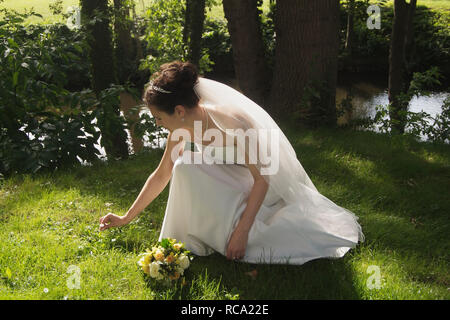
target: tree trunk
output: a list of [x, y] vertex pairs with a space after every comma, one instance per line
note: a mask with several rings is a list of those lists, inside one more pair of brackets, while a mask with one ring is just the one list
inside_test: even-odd
[[265, 51], [260, 28], [260, 23], [257, 10], [257, 0], [224, 0], [223, 4], [225, 16], [228, 22], [228, 28], [232, 42], [233, 57], [236, 76], [239, 87], [243, 93], [260, 105], [264, 107], [268, 89], [269, 77], [268, 70], [265, 59]]
[[412, 60], [413, 50], [412, 51], [413, 39], [414, 35], [413, 34], [413, 20], [415, 13], [417, 0], [411, 0], [409, 6], [407, 21], [406, 28], [406, 32], [405, 43], [404, 52], [405, 62], [407, 73], [412, 74], [410, 62]]
[[406, 122], [406, 114], [408, 107], [410, 97], [406, 96], [409, 84], [407, 80], [407, 68], [406, 45], [411, 42], [412, 28], [412, 18], [415, 10], [416, 0], [411, 0], [410, 5], [404, 0], [394, 0], [394, 19], [391, 37], [389, 61], [389, 82], [388, 95], [390, 106], [389, 114], [391, 121], [391, 131], [394, 133], [404, 133]]
[[[339, 46], [339, 0], [317, 0], [313, 1], [301, 0], [284, 0], [277, 2], [277, 7], [275, 20], [276, 34], [275, 68], [270, 100], [270, 104], [277, 114], [283, 114], [295, 111], [304, 112], [307, 121], [312, 122], [318, 121], [322, 124], [336, 125], [336, 107], [335, 100], [337, 76], [337, 61]], [[308, 103], [305, 102], [309, 95], [315, 98]]]
[[133, 40], [131, 36], [131, 25], [129, 8], [127, 5], [127, 0], [114, 0], [114, 22], [115, 42], [116, 46], [115, 51], [115, 55], [117, 63], [117, 71], [119, 83], [124, 84], [135, 70], [134, 64], [135, 50]]
[[347, 24], [346, 37], [345, 48], [351, 57], [353, 53], [354, 32], [354, 13], [355, 1], [353, 0], [349, 0], [348, 3], [348, 11]]
[[205, 16], [205, 0], [192, 0], [192, 5], [190, 27], [190, 49], [189, 60], [193, 63], [198, 66], [201, 56], [201, 43], [203, 31]]
[[187, 57], [189, 61], [198, 66], [201, 56], [201, 47], [202, 38], [205, 16], [205, 0], [186, 0], [185, 22], [184, 26], [183, 35], [183, 42], [188, 49], [188, 53]]
[[[82, 7], [82, 22], [86, 29], [88, 34], [89, 56], [91, 66], [92, 80], [92, 87], [98, 98], [102, 90], [109, 88], [111, 84], [117, 83], [116, 78], [113, 54], [112, 33], [109, 26], [108, 5], [108, 0], [79, 0]], [[97, 119], [102, 135], [101, 143], [104, 147], [107, 155], [109, 159], [117, 157], [128, 158], [128, 147], [126, 141], [127, 136], [121, 121], [120, 117], [119, 97], [117, 97], [117, 103], [109, 103], [101, 106], [104, 112], [102, 119]], [[91, 23], [94, 17], [96, 18], [96, 23]]]

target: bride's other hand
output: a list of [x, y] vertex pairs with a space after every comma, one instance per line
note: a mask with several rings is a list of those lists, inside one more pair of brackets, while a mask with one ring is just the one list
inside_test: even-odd
[[120, 216], [110, 213], [107, 214], [99, 219], [100, 224], [99, 231], [103, 231], [109, 228], [114, 227], [119, 227], [128, 223], [125, 216]]
[[242, 229], [238, 226], [234, 231], [232, 235], [228, 244], [227, 251], [226, 253], [227, 259], [233, 260], [242, 259], [245, 255], [248, 239], [248, 232]]

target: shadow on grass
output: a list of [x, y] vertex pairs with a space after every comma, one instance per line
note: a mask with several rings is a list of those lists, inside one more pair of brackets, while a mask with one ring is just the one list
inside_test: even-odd
[[[353, 132], [345, 130], [332, 131], [332, 137], [327, 130], [308, 131], [310, 137], [297, 139], [294, 147], [299, 155], [304, 154], [304, 166], [307, 172], [314, 171], [313, 181], [331, 181], [339, 187], [340, 194], [346, 201], [345, 207], [358, 207], [364, 202], [364, 211], [354, 212], [359, 218], [368, 243], [375, 242], [383, 247], [418, 256], [424, 259], [447, 257], [450, 229], [447, 212], [450, 211], [450, 202], [448, 196], [441, 191], [450, 189], [450, 168], [447, 164], [432, 163], [417, 155], [417, 153], [429, 153], [436, 154], [447, 160], [450, 155], [448, 147], [441, 145], [432, 145], [417, 142], [405, 137], [393, 141], [387, 136], [378, 135], [370, 132]], [[358, 174], [344, 162], [337, 158], [320, 155], [329, 155], [334, 152], [350, 155], [351, 159], [357, 158], [371, 161], [372, 168], [368, 176]], [[319, 168], [326, 168], [325, 174]]]
[[190, 300], [205, 299], [244, 299], [251, 300], [255, 299], [266, 300], [333, 299], [359, 299], [358, 293], [353, 282], [354, 274], [345, 261], [349, 256], [339, 259], [319, 259], [308, 262], [302, 265], [282, 265], [252, 264], [230, 261], [218, 253], [202, 257], [196, 256], [186, 276], [187, 286], [168, 289], [149, 278], [147, 282], [148, 288], [156, 293], [156, 299], [186, 299]]

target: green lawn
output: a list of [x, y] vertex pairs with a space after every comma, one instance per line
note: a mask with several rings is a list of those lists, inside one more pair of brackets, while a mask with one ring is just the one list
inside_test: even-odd
[[[137, 265], [138, 254], [157, 240], [164, 214], [168, 193], [168, 188], [129, 225], [99, 233], [98, 218], [110, 211], [122, 215], [128, 210], [148, 177], [158, 164], [162, 151], [142, 153], [128, 160], [60, 171], [54, 174], [20, 175], [1, 181], [0, 196], [0, 299], [178, 299], [340, 299], [450, 299], [449, 257], [450, 231], [449, 221], [450, 201], [446, 190], [450, 190], [450, 149], [446, 146], [436, 146], [415, 142], [407, 138], [395, 139], [369, 132], [356, 132], [346, 129], [314, 129], [284, 127], [284, 131], [292, 142], [302, 163], [320, 192], [335, 202], [359, 215], [366, 241], [340, 259], [317, 259], [300, 266], [274, 265], [257, 265], [232, 262], [218, 254], [207, 257], [196, 257], [191, 266], [187, 285], [182, 289], [158, 288], [145, 281]], [[69, 289], [67, 282], [73, 275], [68, 266], [75, 266], [80, 272], [80, 289]], [[378, 289], [369, 286], [375, 274], [371, 266], [379, 269], [382, 287]], [[258, 274], [255, 280], [245, 273], [256, 269]]]
[[[417, 3], [417, 5], [423, 5], [435, 10], [443, 9], [450, 10], [450, 1], [446, 0], [418, 0]], [[393, 5], [393, 0], [386, 1]], [[375, 0], [371, 0], [371, 2], [378, 2]]]
[[[35, 17], [28, 19], [26, 23], [45, 23], [62, 22], [62, 18], [53, 16], [49, 8], [49, 4], [55, 2], [51, 0], [4, 0], [2, 4], [0, 1], [0, 7], [18, 10], [19, 12], [23, 12], [26, 9], [30, 9], [33, 7], [35, 12], [41, 14], [44, 18]], [[224, 18], [223, 8], [220, 1], [217, 1], [221, 4], [211, 8], [208, 12], [209, 16], [221, 19], [225, 19]], [[138, 13], [142, 13], [152, 0], [135, 0], [136, 6], [136, 10]], [[63, 12], [65, 12], [69, 6], [79, 6], [79, 0], [63, 0]], [[263, 10], [268, 10], [269, 0], [263, 0]]]
[[[55, 2], [52, 0], [4, 0], [2, 4], [0, 1], [0, 7], [4, 7], [21, 11], [33, 7], [35, 11], [43, 15], [43, 19], [39, 18], [32, 18], [27, 22], [42, 22], [49, 23], [57, 21], [60, 21], [58, 17], [53, 16], [49, 8], [49, 4]], [[443, 9], [450, 10], [450, 1], [446, 0], [420, 0], [416, 3], [419, 5], [423, 5], [436, 10]], [[218, 0], [219, 5], [213, 7], [208, 15], [218, 18], [224, 18], [223, 9], [220, 2], [222, 1]], [[140, 12], [152, 1], [150, 0], [135, 0], [137, 12]], [[79, 6], [79, 0], [63, 0], [64, 12], [70, 6], [74, 5]], [[268, 9], [269, 0], [263, 0], [263, 11]], [[378, 0], [372, 0], [375, 4]], [[389, 3], [393, 3], [393, 0], [389, 1]]]

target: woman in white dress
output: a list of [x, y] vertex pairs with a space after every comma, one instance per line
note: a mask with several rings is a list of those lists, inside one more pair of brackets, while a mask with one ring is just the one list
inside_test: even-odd
[[[150, 176], [132, 206], [124, 216], [109, 214], [100, 219], [100, 230], [127, 224], [155, 199], [170, 181], [169, 197], [159, 239], [170, 237], [184, 242], [187, 248], [197, 255], [208, 255], [216, 251], [230, 259], [253, 263], [299, 264], [318, 258], [339, 258], [365, 238], [354, 213], [337, 205], [319, 193], [301, 165], [290, 143], [270, 116], [259, 106], [234, 89], [218, 82], [199, 77], [194, 65], [176, 61], [161, 66], [160, 71], [154, 74], [144, 93], [144, 99], [158, 125], [168, 129], [169, 133], [164, 154], [158, 167]], [[252, 130], [258, 131], [254, 145], [250, 143], [250, 135], [244, 136]], [[184, 150], [187, 142], [193, 142], [197, 151]]]

